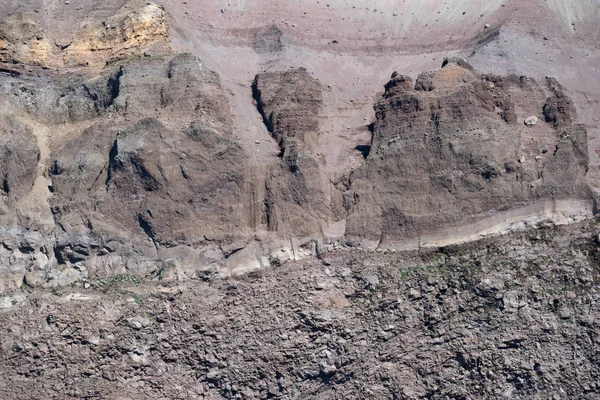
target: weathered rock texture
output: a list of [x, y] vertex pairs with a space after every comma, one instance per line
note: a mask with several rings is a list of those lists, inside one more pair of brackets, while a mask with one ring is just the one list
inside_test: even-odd
[[[128, 0], [26, 1], [0, 1], [0, 326], [0, 399], [39, 398], [319, 398], [469, 399], [474, 398], [598, 398], [598, 231], [592, 216], [598, 211], [587, 185], [589, 167], [598, 177], [600, 149], [588, 159], [588, 136], [593, 147], [597, 82], [588, 77], [598, 66], [587, 54], [597, 47], [597, 6], [592, 0], [516, 0], [504, 8], [504, 0], [491, 0], [476, 14], [432, 0], [312, 3], [287, 0], [222, 2], [165, 0], [165, 6]], [[414, 80], [394, 73], [382, 96], [376, 93], [394, 66], [409, 72], [438, 66], [436, 48], [455, 55], [460, 49], [484, 71], [559, 74], [569, 91], [556, 80], [480, 73], [463, 59], [453, 58]], [[578, 62], [540, 66], [540, 59], [580, 53]], [[556, 20], [556, 13], [568, 27], [537, 39]], [[526, 32], [503, 23], [509, 16], [531, 28]], [[516, 10], [548, 22], [526, 21]], [[484, 237], [492, 237], [476, 244], [448, 247]], [[569, 14], [574, 6], [581, 18]]]
[[265, 201], [269, 229], [290, 236], [306, 236], [323, 235], [323, 230], [329, 221], [331, 205], [327, 195], [329, 191], [326, 178], [321, 172], [321, 167], [317, 156], [319, 141], [319, 114], [322, 104], [322, 85], [308, 74], [304, 68], [283, 72], [258, 74], [253, 84], [254, 99], [266, 125], [281, 149], [280, 155], [282, 162], [272, 167], [266, 182], [266, 197]]
[[514, 399], [596, 399], [600, 390], [598, 348], [600, 341], [598, 275], [600, 271], [597, 226], [576, 225], [568, 228], [548, 229], [462, 246], [402, 255], [349, 252], [326, 255], [327, 268], [317, 260], [289, 264], [278, 269], [268, 269], [242, 279], [178, 285], [173, 283], [145, 282], [128, 275], [80, 283], [71, 289], [22, 291], [0, 305], [13, 308], [0, 315], [0, 322], [4, 328], [0, 334], [0, 396], [4, 399], [57, 398], [87, 398], [308, 399], [458, 399], [481, 398]]
[[[591, 196], [584, 180], [587, 169], [586, 128], [576, 123], [575, 109], [562, 87], [552, 78], [544, 86], [524, 77], [482, 75], [460, 60], [418, 77], [416, 89], [408, 77], [394, 75], [376, 109], [371, 150], [362, 168], [332, 175], [326, 171], [320, 158], [323, 85], [302, 68], [258, 75], [252, 84], [256, 105], [280, 151], [280, 157], [257, 164], [242, 145], [232, 119], [229, 100], [218, 76], [190, 54], [129, 60], [114, 64], [94, 76], [6, 76], [0, 87], [6, 96], [1, 111], [6, 118], [2, 130], [2, 240], [7, 251], [0, 259], [4, 290], [24, 285], [62, 285], [96, 275], [108, 276], [127, 272], [150, 277], [175, 268], [180, 279], [205, 277], [205, 273], [230, 276], [319, 253], [325, 248], [361, 245], [384, 248], [422, 246], [421, 238], [444, 231], [446, 242], [470, 240], [482, 232], [493, 233], [513, 230], [513, 219], [557, 222], [552, 213], [560, 215], [561, 224], [592, 213]], [[500, 228], [485, 225], [486, 221], [520, 209]], [[522, 120], [536, 114], [544, 117], [536, 125], [526, 126]], [[482, 227], [466, 232], [463, 227], [483, 221]]]
[[[214, 239], [216, 226], [229, 225], [242, 218], [238, 211], [243, 205], [239, 200], [243, 185], [244, 152], [232, 141], [228, 105], [215, 75], [204, 69], [195, 57], [185, 55], [176, 57], [167, 62], [158, 60], [131, 67], [122, 67], [104, 79], [105, 85], [111, 87], [115, 97], [109, 101], [109, 113], [116, 118], [126, 118], [118, 125], [102, 122], [93, 125], [54, 154], [49, 173], [53, 181], [54, 193], [52, 203], [59, 223], [65, 228], [77, 228], [77, 223], [86, 220], [86, 215], [96, 215], [101, 224], [118, 226], [126, 232], [137, 226], [140, 233], [146, 232], [155, 243], [171, 246], [181, 242], [188, 244]], [[168, 126], [159, 120], [161, 112], [179, 118]], [[91, 225], [96, 225], [92, 216]], [[146, 77], [145, 84], [140, 83]]]
[[[371, 149], [362, 166], [348, 171], [326, 165], [330, 128], [324, 124], [331, 88], [303, 68], [258, 73], [253, 82], [245, 82], [247, 91], [279, 151], [279, 157], [257, 156], [245, 137], [243, 119], [231, 114], [241, 101], [201, 59], [189, 53], [173, 54], [170, 50], [170, 32], [164, 7], [149, 3], [140, 5], [109, 3], [106, 10], [82, 19], [68, 36], [33, 10], [13, 9], [0, 22], [0, 184], [0, 290], [10, 290], [25, 285], [65, 285], [90, 277], [130, 273], [142, 276], [174, 275], [180, 279], [235, 275], [342, 247], [415, 248], [440, 244], [425, 238], [443, 233], [443, 243], [471, 240], [482, 234], [503, 232], [537, 223], [566, 222], [593, 214], [585, 177], [588, 168], [586, 127], [579, 125], [574, 103], [557, 81], [549, 77], [544, 85], [525, 77], [481, 74], [460, 58], [446, 59], [442, 69], [421, 74], [414, 85], [410, 78], [394, 74], [377, 104]], [[279, 53], [284, 45], [278, 27], [256, 31], [256, 54]], [[537, 124], [525, 125], [525, 118], [539, 116]], [[505, 225], [490, 222], [505, 218]]]
[[[37, 175], [37, 164], [40, 156], [40, 152], [35, 138], [31, 131], [25, 126], [23, 126], [13, 119], [8, 118], [3, 123], [5, 127], [0, 136], [0, 178], [2, 183], [0, 190], [3, 197], [7, 205], [13, 205], [16, 200], [30, 191]], [[5, 209], [3, 213], [8, 212]]]
[[[345, 199], [349, 212], [347, 234], [387, 243], [421, 235], [443, 227], [460, 227], [501, 211], [506, 211], [546, 199], [589, 199], [590, 195], [584, 178], [588, 168], [586, 127], [573, 123], [575, 108], [557, 83], [549, 78], [545, 84], [538, 84], [535, 80], [517, 76], [502, 77], [477, 73], [463, 61], [446, 62], [440, 71], [421, 75], [414, 86], [410, 78], [395, 74], [387, 85], [382, 99], [375, 105], [376, 117], [372, 146], [365, 166], [352, 173]], [[526, 126], [522, 121], [531, 115], [541, 115], [543, 111], [548, 123]]]
[[8, 16], [0, 25], [0, 62], [21, 65], [39, 66], [44, 68], [79, 67], [102, 67], [106, 63], [124, 59], [145, 52], [164, 53], [168, 51], [168, 25], [164, 8], [151, 2], [132, 10], [126, 7], [121, 9], [114, 15], [99, 22], [93, 19], [83, 21], [80, 26], [71, 27], [71, 37], [52, 37], [43, 27], [36, 12], [17, 11]]
[[[156, 272], [170, 255], [160, 251], [172, 252], [189, 267], [209, 267], [216, 259], [222, 261], [230, 253], [246, 246], [252, 233], [248, 227], [245, 178], [246, 154], [234, 138], [228, 101], [216, 75], [204, 67], [199, 59], [189, 54], [162, 58], [147, 58], [134, 63], [122, 63], [93, 78], [78, 77], [67, 82], [61, 75], [57, 80], [11, 77], [2, 82], [2, 89], [7, 96], [2, 111], [8, 117], [2, 126], [2, 170], [4, 241], [7, 248], [20, 247], [24, 237], [37, 237], [39, 242], [27, 245], [43, 255], [44, 265], [38, 263], [34, 251], [10, 255], [2, 262], [4, 274], [11, 276], [6, 285], [12, 286], [19, 274], [32, 285], [50, 281], [65, 283], [91, 273], [117, 273], [124, 268], [135, 269], [142, 275]], [[16, 212], [19, 202], [44, 202], [52, 216], [51, 226], [41, 226]], [[47, 186], [41, 188], [48, 198], [27, 198], [38, 174], [48, 180]], [[194, 249], [216, 252], [206, 259]], [[50, 139], [46, 129], [61, 132]], [[39, 142], [44, 144], [44, 157], [40, 158]], [[71, 265], [80, 265], [72, 275]], [[23, 274], [36, 274], [27, 280]], [[63, 282], [61, 271], [68, 277]]]

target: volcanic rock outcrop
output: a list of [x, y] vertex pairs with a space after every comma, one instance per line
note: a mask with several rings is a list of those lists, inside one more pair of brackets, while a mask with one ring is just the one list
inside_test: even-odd
[[600, 235], [597, 216], [600, 185], [600, 83], [592, 78], [597, 74], [600, 9], [597, 0], [504, 0], [441, 2], [437, 0], [304, 2], [293, 0], [266, 1], [161, 0], [161, 4], [128, 0], [0, 1], [0, 399], [225, 399], [599, 399]]
[[327, 196], [328, 189], [326, 176], [322, 174], [317, 156], [319, 141], [319, 114], [322, 104], [322, 85], [310, 76], [304, 67], [280, 73], [268, 73], [257, 75], [253, 84], [253, 90], [257, 105], [267, 127], [280, 147], [281, 162], [271, 168], [266, 183], [266, 196], [265, 200], [269, 229], [290, 236], [307, 236], [322, 235], [329, 218], [330, 206]]
[[[0, 190], [6, 204], [11, 205], [21, 197], [30, 191], [37, 175], [37, 164], [40, 156], [40, 152], [35, 137], [29, 129], [13, 119], [8, 118], [4, 121], [5, 129], [0, 136], [0, 178], [2, 183]], [[4, 210], [3, 214], [8, 211]]]
[[[334, 177], [326, 172], [319, 156], [321, 139], [320, 113], [323, 106], [323, 86], [303, 68], [257, 75], [252, 87], [258, 110], [280, 150], [278, 159], [254, 165], [235, 132], [228, 99], [217, 75], [203, 66], [201, 59], [186, 54], [119, 64], [93, 78], [80, 77], [67, 81], [8, 77], [2, 87], [7, 96], [5, 116], [15, 108], [26, 110], [26, 117], [6, 119], [2, 162], [4, 241], [9, 250], [2, 262], [5, 288], [23, 285], [64, 284], [99, 274], [113, 275], [127, 271], [141, 276], [170, 276], [174, 267], [178, 279], [241, 273], [318, 253], [342, 245], [389, 248], [419, 248], [428, 236], [450, 231], [450, 242], [465, 240], [486, 230], [493, 234], [489, 219], [529, 218], [531, 224], [553, 219], [553, 213], [576, 216], [591, 214], [591, 196], [584, 179], [587, 171], [586, 130], [576, 122], [576, 111], [562, 87], [550, 77], [544, 86], [527, 77], [483, 75], [461, 61], [447, 63], [441, 70], [422, 74], [414, 85], [409, 78], [395, 73], [377, 105], [371, 150], [362, 167]], [[71, 127], [47, 149], [48, 134], [39, 126], [41, 121], [49, 127]], [[16, 205], [34, 202], [47, 208], [34, 215]], [[540, 115], [540, 122], [530, 127], [522, 122], [531, 115]], [[500, 229], [512, 229], [510, 220]]]
[[45, 30], [37, 13], [19, 11], [12, 14], [0, 24], [0, 62], [50, 68], [79, 67], [103, 67], [105, 64], [140, 54], [146, 51], [150, 53], [164, 53], [169, 51], [168, 24], [164, 8], [151, 2], [132, 10], [126, 7], [119, 10], [113, 15], [99, 23], [95, 20], [84, 21], [78, 26], [72, 27], [71, 36], [58, 36], [54, 37]]
[[[395, 74], [385, 88], [385, 93], [375, 106], [376, 116], [372, 146], [365, 166], [353, 172], [350, 177], [350, 188], [344, 197], [349, 211], [347, 235], [378, 241], [380, 245], [392, 245], [394, 241], [412, 238], [447, 227], [459, 228], [488, 216], [545, 200], [553, 201], [563, 199], [587, 200], [591, 197], [584, 178], [588, 168], [586, 127], [573, 122], [574, 108], [556, 81], [550, 78], [543, 84], [522, 76], [501, 77], [477, 72], [462, 62], [446, 62], [440, 71], [420, 75], [415, 86], [409, 77]], [[524, 118], [544, 113], [548, 122], [529, 127], [523, 123]]]
[[[549, 77], [544, 85], [516, 74], [506, 77], [480, 73], [459, 57], [446, 60], [442, 69], [421, 74], [414, 84], [410, 78], [395, 73], [375, 107], [372, 143], [364, 161], [353, 149], [328, 149], [332, 141], [332, 86], [304, 68], [267, 69], [244, 82], [247, 98], [241, 99], [237, 87], [206, 66], [204, 60], [192, 54], [172, 52], [169, 22], [164, 7], [151, 3], [138, 5], [113, 3], [96, 15], [72, 17], [78, 21], [69, 35], [49, 25], [45, 15], [14, 7], [0, 23], [0, 117], [0, 195], [0, 239], [5, 251], [0, 252], [1, 290], [28, 285], [63, 285], [94, 276], [126, 273], [163, 279], [235, 275], [347, 246], [370, 248], [414, 248], [471, 240], [484, 234], [508, 231], [519, 225], [569, 221], [592, 215], [592, 197], [585, 180], [588, 167], [586, 127], [580, 125], [574, 103], [559, 82]], [[255, 54], [267, 57], [282, 53], [288, 44], [281, 29], [273, 25], [253, 31]], [[251, 96], [268, 132], [258, 140], [246, 137], [245, 116], [233, 115], [243, 101], [252, 110]], [[358, 161], [337, 163], [332, 153], [336, 153]], [[271, 155], [257, 155], [261, 149], [272, 145]], [[523, 124], [531, 115], [539, 119], [535, 125]], [[347, 140], [351, 144], [353, 132], [348, 125]], [[368, 117], [360, 128], [366, 134]]]

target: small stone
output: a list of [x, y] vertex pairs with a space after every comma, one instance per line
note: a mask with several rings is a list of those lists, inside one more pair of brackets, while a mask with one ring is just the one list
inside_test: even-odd
[[13, 307], [13, 304], [10, 298], [8, 297], [4, 297], [0, 298], [0, 309], [9, 309]]
[[320, 371], [325, 375], [329, 376], [330, 375], [334, 375], [337, 370], [338, 369], [334, 366], [336, 365], [331, 365], [326, 362], [323, 362], [319, 364]]
[[563, 308], [563, 309], [560, 310], [559, 315], [561, 319], [568, 319], [572, 318], [573, 315], [571, 311], [568, 309]]
[[85, 290], [86, 289], [89, 289], [91, 286], [92, 285], [88, 282], [84, 282], [83, 286]]
[[140, 321], [134, 320], [129, 322], [129, 326], [134, 329], [139, 330], [143, 327]]
[[485, 24], [484, 27], [484, 29], [489, 29], [490, 27], [490, 25], [489, 24]]
[[142, 317], [134, 317], [127, 320], [129, 326], [134, 329], [139, 330], [146, 327], [150, 325], [150, 321], [148, 318]]
[[211, 371], [210, 369], [206, 376], [206, 378], [210, 380], [213, 379], [218, 378], [216, 377], [220, 376], [220, 373], [218, 369], [212, 369]]
[[365, 282], [365, 289], [375, 289], [379, 283], [379, 279], [378, 276], [374, 275], [370, 275], [363, 278]]
[[539, 119], [535, 116], [531, 116], [527, 118], [526, 118], [524, 122], [526, 126], [533, 126], [537, 124], [538, 120]]

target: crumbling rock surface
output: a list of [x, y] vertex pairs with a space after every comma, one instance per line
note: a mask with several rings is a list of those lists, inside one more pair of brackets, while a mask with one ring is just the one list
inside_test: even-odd
[[[587, 188], [598, 168], [594, 145], [598, 85], [588, 77], [595, 67], [596, 6], [593, 1], [517, 1], [506, 8], [502, 0], [488, 1], [479, 14], [435, 1], [333, 3], [165, 1], [165, 6], [121, 0], [0, 2], [0, 325], [0, 398], [205, 398], [360, 399], [598, 398], [598, 259], [597, 198]], [[459, 57], [449, 56], [437, 70], [413, 74], [439, 66], [437, 49], [467, 56], [481, 72]], [[381, 96], [376, 93], [395, 65], [407, 74], [394, 73]], [[537, 78], [505, 74], [520, 70]]]
[[[7, 96], [1, 113], [8, 116], [17, 108], [27, 112], [15, 123], [6, 122], [5, 155], [2, 161], [4, 189], [2, 240], [8, 248], [23, 248], [24, 238], [32, 231], [39, 240], [28, 251], [0, 257], [4, 291], [24, 284], [58, 286], [97, 275], [106, 276], [127, 272], [147, 276], [176, 273], [179, 279], [234, 275], [317, 254], [322, 244], [331, 249], [349, 246], [392, 248], [408, 239], [410, 248], [421, 247], [421, 237], [450, 230], [449, 242], [468, 240], [483, 231], [493, 233], [513, 230], [512, 221], [500, 228], [484, 226], [477, 231], [461, 232], [463, 226], [524, 207], [522, 218], [533, 218], [528, 224], [567, 223], [591, 197], [586, 186], [587, 159], [585, 127], [572, 123], [578, 117], [562, 87], [550, 78], [545, 87], [526, 77], [485, 75], [463, 66], [464, 61], [449, 61], [443, 69], [422, 74], [414, 85], [410, 77], [394, 74], [376, 108], [372, 146], [362, 167], [334, 177], [327, 173], [319, 156], [323, 86], [303, 68], [257, 75], [252, 86], [257, 107], [279, 148], [281, 156], [263, 164], [253, 164], [234, 129], [228, 98], [218, 76], [190, 54], [122, 62], [93, 77], [55, 78], [8, 77], [0, 87]], [[49, 221], [43, 225], [17, 207], [17, 199], [28, 196], [24, 204], [46, 204]], [[547, 114], [549, 121], [526, 127], [522, 120], [534, 114]], [[572, 207], [552, 203], [572, 199], [580, 201]], [[48, 131], [59, 131], [72, 127], [63, 134], [51, 138]], [[528, 209], [543, 200], [542, 212]]]
[[323, 173], [317, 156], [319, 141], [319, 113], [321, 109], [323, 86], [302, 67], [284, 72], [265, 73], [257, 75], [253, 83], [253, 91], [257, 106], [269, 131], [277, 142], [281, 150], [281, 163], [271, 168], [266, 183], [266, 203], [269, 229], [292, 236], [308, 236], [322, 234], [322, 229], [328, 222], [331, 205], [327, 198], [330, 188]]
[[8, 16], [0, 25], [0, 63], [18, 64], [48, 68], [83, 67], [102, 67], [106, 64], [146, 52], [153, 53], [167, 53], [169, 49], [169, 29], [164, 7], [151, 3], [147, 3], [133, 10], [125, 7], [116, 12], [116, 14], [100, 22], [92, 21], [71, 28], [71, 36], [67, 38], [61, 37], [52, 37], [43, 27], [39, 14], [33, 12], [17, 11]]
[[243, 228], [243, 204], [239, 200], [244, 190], [244, 154], [242, 149], [220, 132], [200, 124], [193, 124], [182, 132], [168, 131], [160, 122], [146, 118], [130, 128], [119, 131], [110, 153], [106, 182], [107, 188], [107, 198], [99, 209], [106, 215], [121, 221], [126, 226], [135, 225], [136, 221], [152, 240], [162, 245], [195, 244], [208, 240], [224, 242]]
[[600, 390], [598, 348], [600, 338], [598, 276], [600, 271], [596, 222], [559, 229], [552, 228], [418, 253], [367, 253], [356, 251], [328, 254], [323, 261], [312, 259], [262, 271], [243, 278], [200, 283], [146, 282], [130, 275], [81, 282], [68, 289], [19, 291], [2, 303], [0, 343], [0, 396], [5, 399], [51, 398], [290, 399], [457, 399], [480, 398], [517, 399], [595, 399]]
[[[25, 285], [66, 285], [91, 276], [109, 276], [125, 272], [145, 276], [177, 275], [178, 279], [203, 279], [206, 275], [231, 276], [344, 247], [390, 248], [407, 239], [411, 249], [438, 244], [423, 237], [444, 231], [444, 242], [459, 242], [537, 224], [568, 223], [592, 214], [585, 176], [588, 168], [586, 132], [564, 87], [549, 77], [545, 86], [525, 77], [482, 74], [457, 56], [445, 60], [442, 69], [423, 73], [413, 82], [409, 76], [394, 74], [377, 104], [375, 124], [363, 118], [362, 136], [373, 128], [372, 146], [358, 145], [366, 160], [349, 147], [357, 161], [336, 163], [345, 151], [331, 148], [332, 121], [354, 120], [352, 107], [335, 111], [346, 115], [333, 117], [331, 103], [337, 95], [331, 86], [304, 68], [270, 69], [244, 81], [247, 98], [239, 96], [240, 85], [225, 81], [194, 54], [170, 52], [170, 29], [164, 7], [149, 3], [136, 6], [115, 1], [75, 23], [73, 33], [60, 34], [60, 27], [49, 27], [46, 15], [10, 7], [0, 26], [0, 79], [2, 130], [10, 133], [0, 138], [2, 191], [0, 242], [9, 250], [0, 255], [1, 291]], [[284, 30], [272, 25], [251, 30], [256, 55], [279, 57], [283, 52]], [[251, 94], [271, 138], [243, 125], [245, 116], [233, 118], [233, 109], [250, 110]], [[484, 221], [517, 211], [501, 228]], [[536, 125], [526, 126], [522, 121], [531, 116], [541, 117]], [[347, 144], [357, 134], [348, 125]], [[472, 233], [463, 230], [483, 221]], [[357, 165], [355, 169], [340, 169], [339, 165]], [[185, 29], [174, 32], [177, 37], [185, 34]], [[269, 145], [280, 150], [277, 158]]]
[[[590, 199], [585, 178], [588, 162], [586, 151], [587, 136], [585, 126], [573, 124], [574, 110], [568, 98], [555, 82], [549, 81], [548, 88], [532, 79], [514, 76], [502, 77], [478, 73], [462, 61], [449, 60], [438, 72], [422, 74], [417, 80], [416, 89], [409, 77], [394, 74], [382, 98], [375, 106], [376, 116], [372, 146], [365, 165], [352, 173], [345, 199], [349, 212], [347, 234], [388, 243], [434, 231], [440, 227], [459, 227], [485, 217], [493, 212], [509, 210], [544, 199]], [[544, 113], [549, 123], [527, 128], [522, 122], [530, 111], [538, 115]]]
[[0, 194], [3, 198], [0, 201], [0, 213], [3, 214], [7, 212], [2, 203], [7, 203], [12, 205], [24, 195], [30, 191], [37, 175], [37, 169], [40, 153], [35, 136], [32, 133], [27, 127], [22, 125], [13, 118], [7, 118], [0, 128]]
[[543, 110], [546, 122], [552, 123], [557, 128], [570, 125], [576, 117], [576, 111], [573, 103], [566, 94], [563, 87], [554, 79], [547, 76], [546, 81], [548, 88], [552, 91], [552, 95], [546, 100], [546, 104], [544, 105]]
[[253, 84], [254, 97], [257, 101], [258, 108], [263, 117], [267, 127], [281, 147], [282, 153], [294, 151], [294, 147], [305, 147], [314, 151], [318, 143], [318, 116], [322, 101], [322, 86], [303, 67], [283, 72], [266, 73], [257, 75]]

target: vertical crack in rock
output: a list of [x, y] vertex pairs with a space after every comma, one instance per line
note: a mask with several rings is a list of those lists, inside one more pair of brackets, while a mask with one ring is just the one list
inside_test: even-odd
[[2, 182], [2, 189], [4, 193], [4, 195], [8, 196], [10, 193], [10, 189], [7, 176], [5, 175]]
[[108, 98], [105, 104], [105, 108], [107, 108], [112, 105], [113, 105], [115, 100], [120, 94], [121, 78], [124, 74], [125, 70], [123, 66], [121, 66], [118, 71], [117, 71], [110, 76], [107, 82]]

